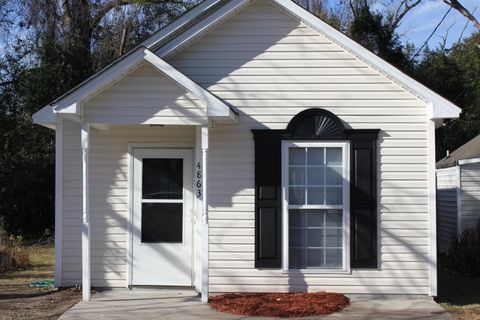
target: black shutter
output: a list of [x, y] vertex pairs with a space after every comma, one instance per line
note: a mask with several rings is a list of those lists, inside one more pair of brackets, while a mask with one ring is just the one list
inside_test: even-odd
[[376, 149], [378, 134], [379, 130], [348, 130], [347, 134], [351, 143], [351, 188], [350, 192], [351, 238], [351, 268], [377, 268], [377, 183], [377, 147]]
[[271, 130], [251, 130], [254, 134], [255, 144], [255, 268], [281, 268], [281, 158], [281, 135]]

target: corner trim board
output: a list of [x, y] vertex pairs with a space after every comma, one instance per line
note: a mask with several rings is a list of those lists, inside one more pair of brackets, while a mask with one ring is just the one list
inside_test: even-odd
[[56, 119], [55, 146], [55, 287], [62, 287], [62, 238], [63, 232], [62, 228], [63, 204], [63, 120], [60, 115], [56, 115]]
[[[436, 176], [435, 141], [435, 121], [426, 118], [428, 129], [427, 127], [428, 155], [428, 202], [429, 224], [429, 257], [428, 261], [429, 271], [429, 296], [437, 296], [437, 234], [436, 203]], [[434, 105], [429, 104], [430, 112]]]

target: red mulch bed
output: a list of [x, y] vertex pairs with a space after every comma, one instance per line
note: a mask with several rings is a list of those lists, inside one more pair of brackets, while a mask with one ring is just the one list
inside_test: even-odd
[[253, 316], [276, 317], [303, 317], [324, 315], [339, 311], [349, 304], [349, 299], [342, 294], [325, 292], [317, 293], [273, 293], [251, 294], [228, 294], [211, 297], [209, 301], [210, 306], [218, 311], [230, 313], [238, 315]]

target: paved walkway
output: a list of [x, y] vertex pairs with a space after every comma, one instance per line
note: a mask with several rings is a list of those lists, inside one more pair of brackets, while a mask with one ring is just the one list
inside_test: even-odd
[[[190, 291], [150, 290], [120, 290], [94, 294], [92, 302], [80, 302], [59, 318], [59, 320], [86, 320], [99, 319], [124, 320], [139, 319], [143, 320], [158, 319], [179, 319], [183, 320], [198, 319], [226, 320], [243, 319], [269, 319], [267, 318], [254, 318], [237, 316], [221, 313], [211, 309], [206, 305], [201, 303], [197, 295]], [[363, 319], [367, 320], [384, 319], [413, 319], [417, 320], [432, 319], [452, 320], [453, 318], [442, 308], [431, 299], [418, 299], [398, 300], [386, 299], [384, 300], [352, 300], [350, 306], [339, 313], [317, 318], [331, 320], [342, 320]]]

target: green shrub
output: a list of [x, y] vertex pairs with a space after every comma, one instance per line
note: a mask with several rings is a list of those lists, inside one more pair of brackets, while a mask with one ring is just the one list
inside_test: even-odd
[[480, 276], [480, 221], [476, 224], [476, 228], [468, 229], [464, 230], [460, 237], [455, 237], [447, 255], [447, 267], [451, 269], [467, 275], [476, 276]]

